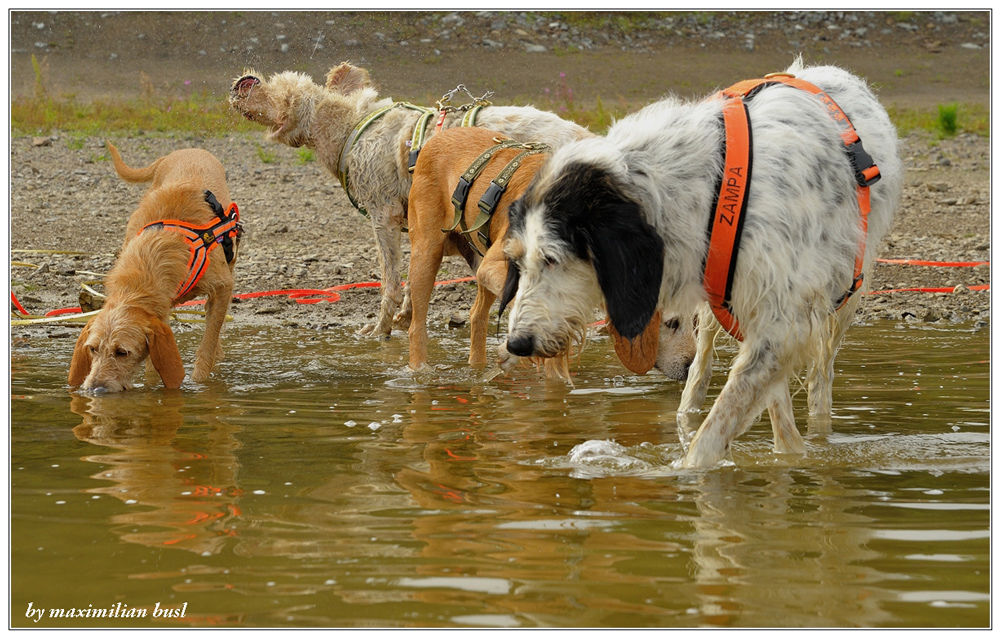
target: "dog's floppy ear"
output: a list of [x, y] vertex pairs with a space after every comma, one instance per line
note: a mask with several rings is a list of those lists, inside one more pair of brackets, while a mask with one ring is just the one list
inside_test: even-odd
[[506, 307], [513, 299], [516, 295], [518, 289], [520, 273], [516, 263], [507, 258], [507, 273], [501, 296], [499, 308], [498, 317], [502, 317], [504, 311]]
[[150, 358], [155, 368], [160, 375], [165, 387], [171, 389], [178, 389], [185, 376], [184, 368], [174, 336], [170, 327], [156, 316], [146, 313], [148, 321], [145, 331]]
[[643, 333], [657, 308], [663, 272], [664, 242], [657, 232], [643, 217], [639, 204], [625, 197], [614, 184], [609, 176], [592, 183], [588, 196], [589, 200], [583, 208], [578, 226], [604, 296], [609, 318], [621, 336], [630, 340]]
[[92, 361], [89, 348], [86, 344], [89, 337], [89, 331], [95, 317], [92, 317], [87, 323], [79, 336], [75, 345], [68, 376], [68, 381], [70, 386], [79, 386], [83, 383], [90, 371], [92, 365]]
[[609, 333], [613, 341], [615, 351], [621, 362], [628, 370], [640, 375], [645, 374], [656, 364], [659, 347], [659, 331], [662, 312], [658, 308], [641, 334], [633, 339], [625, 339], [616, 330], [613, 323], [609, 321], [607, 325]]
[[344, 95], [348, 95], [354, 92], [371, 86], [369, 74], [367, 70], [356, 67], [347, 62], [344, 62], [329, 71], [326, 77], [327, 81], [326, 88], [332, 91], [336, 91]]

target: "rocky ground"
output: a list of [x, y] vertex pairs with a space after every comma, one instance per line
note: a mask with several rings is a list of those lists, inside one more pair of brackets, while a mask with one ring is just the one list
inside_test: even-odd
[[[622, 87], [663, 67], [661, 53], [683, 53], [694, 68], [724, 59], [727, 49], [742, 48], [766, 70], [767, 55], [787, 63], [791, 51], [856, 60], [854, 68], [880, 81], [886, 102], [918, 105], [950, 98], [988, 104], [988, 26], [978, 14], [931, 13], [886, 18], [887, 14], [751, 14], [749, 19], [673, 13], [638, 31], [615, 27], [614, 16], [588, 27], [569, 20], [510, 13], [416, 13], [404, 22], [399, 14], [209, 14], [158, 21], [145, 14], [12, 13], [12, 86], [15, 93], [32, 85], [24, 66], [28, 52], [47, 53], [48, 82], [81, 96], [111, 95], [130, 84], [105, 66], [126, 74], [159, 69], [154, 78], [165, 86], [190, 76], [226, 86], [247, 61], [271, 71], [333, 63], [349, 58], [368, 67], [386, 95], [420, 97], [412, 73], [434, 69], [435, 86], [455, 86], [436, 63], [410, 61], [461, 55], [460, 48], [470, 46], [468, 75], [488, 77], [482, 84], [521, 97], [541, 94], [554, 70], [565, 67], [605, 77], [607, 60], [650, 63], [615, 73], [610, 85]], [[196, 146], [212, 151], [226, 166], [233, 197], [239, 202], [247, 232], [237, 271], [237, 292], [329, 287], [378, 279], [378, 266], [369, 223], [351, 207], [336, 179], [292, 149], [274, 145], [257, 133], [214, 138], [141, 135], [113, 139], [128, 164], [140, 167], [177, 148]], [[15, 135], [10, 144], [11, 289], [33, 314], [77, 305], [82, 282], [96, 280], [111, 267], [127, 220], [144, 189], [118, 180], [107, 158], [103, 137], [80, 138], [57, 132], [44, 136]], [[990, 260], [989, 140], [968, 134], [941, 140], [929, 133], [912, 133], [901, 140], [908, 176], [901, 207], [881, 255], [888, 258], [945, 261]], [[903, 292], [867, 296], [858, 321], [969, 322], [988, 325], [990, 292], [972, 292], [968, 287], [990, 283], [989, 267], [948, 268], [878, 264], [870, 289], [959, 286], [954, 294]], [[240, 301], [231, 308], [235, 321], [317, 330], [337, 326], [361, 327], [378, 309], [378, 289], [345, 290], [339, 302], [304, 305], [282, 296]], [[473, 283], [439, 286], [431, 303], [431, 330], [442, 329], [453, 315], [466, 317], [476, 291]], [[144, 43], [143, 53], [123, 72], [125, 53], [110, 57], [122, 41], [107, 37], [115, 20], [147, 23], [127, 25], [130, 39]], [[498, 60], [523, 60], [528, 55], [537, 63], [505, 67], [507, 74], [524, 71], [520, 82], [490, 84]], [[206, 23], [216, 23], [215, 47], [185, 40]], [[447, 258], [440, 279], [471, 275], [463, 260]], [[629, 101], [647, 102], [666, 91], [660, 83], [627, 95]], [[77, 329], [46, 325], [19, 329], [71, 337]], [[703, 93], [710, 89], [677, 81], [671, 90]], [[727, 66], [711, 87], [738, 79]], [[912, 79], [920, 74], [938, 78], [934, 85]], [[959, 62], [977, 73], [950, 73]], [[300, 26], [307, 17], [320, 37]], [[594, 86], [581, 82], [582, 101]], [[888, 69], [914, 69], [897, 75]]]

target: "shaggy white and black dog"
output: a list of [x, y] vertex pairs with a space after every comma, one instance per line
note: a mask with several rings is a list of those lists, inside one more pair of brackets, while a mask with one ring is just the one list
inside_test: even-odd
[[[507, 349], [518, 356], [554, 356], [581, 337], [595, 307], [603, 303], [620, 334], [629, 338], [640, 334], [656, 309], [713, 322], [703, 281], [708, 245], [708, 228], [723, 169], [722, 98], [715, 97], [695, 102], [667, 98], [619, 121], [602, 137], [575, 142], [557, 150], [520, 201], [512, 205], [505, 252], [511, 265], [501, 307], [512, 300]], [[726, 459], [730, 444], [768, 407], [778, 452], [803, 453], [806, 447], [795, 425], [789, 388], [789, 377], [809, 365], [810, 411], [829, 415], [834, 358], [859, 300], [858, 293], [839, 305], [853, 281], [856, 255], [863, 239], [855, 175], [837, 125], [817, 96], [785, 85], [770, 85], [746, 100], [752, 131], [753, 168], [730, 304], [744, 337], [724, 388], [691, 441], [681, 466], [710, 467]], [[819, 87], [842, 107], [881, 172], [881, 180], [870, 187], [871, 206], [863, 265], [869, 269], [897, 206], [904, 176], [895, 131], [886, 113], [864, 81], [837, 67], [805, 67], [797, 60], [787, 72]], [[679, 413], [700, 409], [710, 377], [713, 330], [700, 326], [699, 351], [689, 375]]]

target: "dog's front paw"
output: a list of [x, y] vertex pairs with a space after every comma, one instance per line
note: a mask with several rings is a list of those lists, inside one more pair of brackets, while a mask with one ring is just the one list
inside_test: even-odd
[[356, 334], [363, 336], [371, 337], [382, 340], [390, 340], [390, 330], [380, 330], [377, 324], [367, 324], [359, 329]]
[[676, 463], [677, 467], [685, 469], [693, 469], [706, 470], [719, 466], [727, 460], [728, 450], [728, 445], [716, 438], [710, 436], [706, 437], [699, 431], [692, 440], [685, 456]]

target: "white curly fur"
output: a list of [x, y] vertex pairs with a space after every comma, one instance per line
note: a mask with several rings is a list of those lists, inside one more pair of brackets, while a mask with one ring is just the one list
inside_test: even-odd
[[[788, 388], [789, 376], [807, 365], [810, 412], [829, 418], [832, 391], [833, 361], [859, 300], [857, 293], [838, 313], [833, 304], [851, 285], [860, 232], [856, 184], [836, 125], [817, 97], [789, 86], [768, 87], [748, 101], [753, 139], [752, 181], [732, 293], [732, 307], [745, 337], [724, 389], [691, 441], [682, 465], [689, 467], [711, 467], [727, 457], [730, 442], [746, 430], [766, 406], [770, 410], [776, 451], [803, 453], [806, 447], [796, 428]], [[542, 354], [568, 341], [575, 325], [588, 321], [591, 310], [608, 296], [595, 275], [594, 257], [580, 257], [566, 240], [574, 231], [560, 227], [570, 215], [565, 209], [567, 185], [583, 166], [606, 179], [610, 195], [633, 201], [642, 219], [662, 240], [662, 274], [657, 302], [665, 311], [690, 316], [700, 312], [699, 348], [689, 374], [679, 414], [700, 410], [709, 383], [715, 322], [707, 308], [703, 280], [708, 222], [722, 165], [721, 100], [711, 98], [692, 103], [669, 97], [615, 123], [606, 137], [577, 141], [558, 150], [523, 200], [519, 213], [512, 212], [508, 256], [519, 270], [519, 287], [510, 314], [508, 345]], [[886, 113], [864, 81], [834, 66], [804, 68], [799, 60], [787, 71], [822, 88], [845, 110], [881, 172], [881, 181], [872, 186], [864, 268], [870, 269], [898, 203], [904, 176], [895, 131]], [[660, 255], [649, 254], [648, 260], [660, 261]]]

